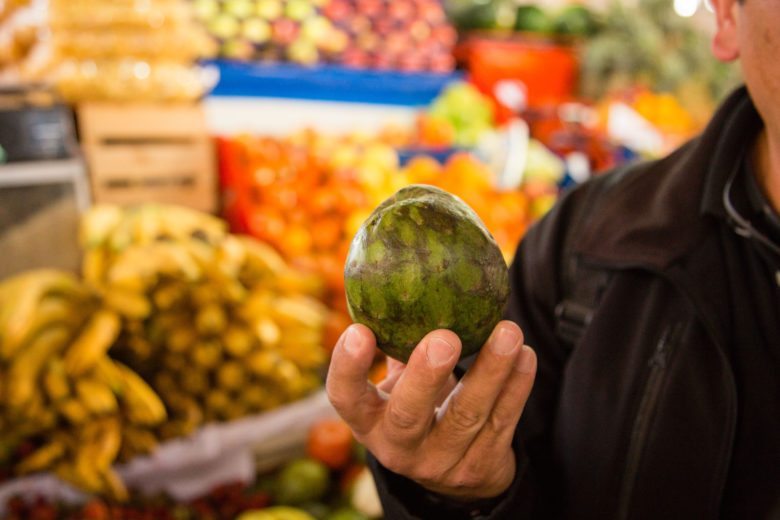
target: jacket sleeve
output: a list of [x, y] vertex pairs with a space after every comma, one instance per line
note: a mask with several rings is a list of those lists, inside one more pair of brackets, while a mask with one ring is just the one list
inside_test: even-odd
[[[369, 459], [387, 519], [419, 519], [442, 518], [442, 512], [454, 520], [462, 518], [496, 520], [500, 519], [547, 518], [555, 515], [556, 489], [560, 489], [558, 479], [559, 470], [552, 452], [551, 431], [556, 410], [562, 375], [568, 352], [555, 336], [555, 308], [561, 297], [563, 242], [572, 218], [582, 217], [577, 205], [588, 188], [587, 184], [568, 192], [549, 214], [529, 230], [519, 247], [509, 271], [511, 294], [505, 317], [519, 324], [524, 333], [526, 343], [536, 351], [538, 360], [537, 374], [533, 390], [517, 428], [513, 442], [518, 470], [514, 481], [505, 493], [493, 500], [477, 503], [463, 504], [432, 495], [412, 481], [388, 471], [369, 453]], [[473, 359], [461, 361], [459, 368], [467, 370]]]

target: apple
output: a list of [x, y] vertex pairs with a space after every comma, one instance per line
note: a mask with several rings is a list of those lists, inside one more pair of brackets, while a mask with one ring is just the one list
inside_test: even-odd
[[314, 5], [308, 0], [288, 0], [285, 9], [285, 16], [290, 19], [297, 21], [301, 21], [316, 13]]
[[319, 53], [315, 44], [310, 40], [303, 38], [299, 38], [287, 47], [287, 57], [293, 62], [308, 66], [316, 64], [319, 59]]
[[399, 69], [403, 71], [410, 72], [417, 72], [425, 70], [426, 66], [425, 59], [415, 53], [411, 53], [401, 57], [399, 61]]
[[367, 52], [373, 52], [379, 49], [382, 43], [381, 39], [377, 34], [370, 32], [365, 33], [361, 34], [356, 37], [356, 45], [361, 49]]
[[260, 18], [251, 18], [243, 22], [241, 35], [249, 41], [255, 44], [262, 44], [267, 42], [271, 39], [272, 33], [272, 28], [269, 22]]
[[255, 6], [251, 0], [226, 0], [223, 6], [223, 11], [240, 19], [243, 19], [251, 16]]
[[381, 0], [358, 0], [356, 6], [356, 11], [373, 19], [383, 13], [384, 9], [384, 2]]
[[394, 31], [386, 36], [384, 44], [385, 52], [391, 55], [400, 55], [405, 53], [411, 43], [406, 33], [399, 31]]
[[452, 47], [457, 41], [457, 32], [452, 26], [448, 25], [439, 25], [441, 26], [434, 27], [432, 31], [432, 35], [434, 39], [446, 47]]
[[339, 54], [345, 51], [348, 47], [350, 43], [350, 37], [346, 32], [340, 29], [333, 29], [330, 34], [327, 40], [323, 43], [322, 48], [327, 52], [335, 54]]
[[399, 20], [408, 20], [414, 18], [414, 4], [408, 0], [395, 0], [388, 4], [388, 13], [390, 17]]
[[232, 38], [239, 33], [240, 27], [238, 20], [229, 14], [223, 13], [216, 16], [208, 25], [208, 29], [212, 34], [218, 38], [225, 40]]
[[301, 28], [301, 34], [319, 46], [324, 46], [332, 36], [334, 30], [332, 24], [327, 18], [321, 16], [317, 16], [303, 21]]
[[323, 14], [333, 22], [339, 22], [347, 20], [352, 12], [352, 6], [345, 0], [331, 0], [323, 9]]
[[272, 40], [278, 45], [286, 46], [292, 43], [297, 37], [299, 33], [299, 25], [295, 22], [291, 20], [282, 18], [273, 22], [272, 25]]
[[351, 18], [347, 23], [347, 27], [353, 34], [358, 35], [371, 31], [372, 26], [371, 21], [367, 16], [361, 15], [356, 15]]
[[254, 52], [254, 48], [252, 44], [245, 40], [232, 40], [223, 44], [221, 51], [221, 55], [230, 59], [247, 60], [253, 57]]
[[207, 20], [211, 19], [219, 13], [219, 5], [217, 0], [195, 0], [193, 3], [193, 10], [197, 18], [201, 20]]
[[383, 17], [373, 20], [373, 28], [375, 32], [381, 36], [385, 36], [395, 30], [397, 23], [396, 21], [388, 17]]
[[267, 20], [272, 21], [279, 19], [284, 14], [284, 6], [281, 0], [257, 0], [255, 7], [255, 14], [260, 17]]
[[434, 72], [446, 73], [454, 71], [455, 66], [455, 59], [449, 52], [443, 52], [442, 53], [436, 54], [430, 58], [430, 70]]
[[353, 47], [344, 51], [341, 58], [341, 61], [345, 66], [355, 68], [366, 68], [370, 62], [370, 58], [369, 54], [357, 48]]
[[433, 24], [447, 21], [446, 20], [446, 15], [440, 3], [435, 1], [429, 2], [427, 1], [418, 3], [418, 17]]
[[431, 33], [431, 29], [430, 25], [426, 22], [422, 20], [416, 20], [410, 25], [409, 29], [409, 33], [412, 38], [413, 39], [418, 42], [426, 40]]
[[395, 61], [393, 57], [389, 55], [383, 53], [379, 53], [374, 56], [371, 65], [375, 68], [381, 70], [389, 70], [393, 69], [395, 65]]

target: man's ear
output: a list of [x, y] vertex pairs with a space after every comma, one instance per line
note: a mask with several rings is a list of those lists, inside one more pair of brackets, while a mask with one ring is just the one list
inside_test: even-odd
[[712, 51], [716, 58], [722, 61], [733, 61], [739, 57], [738, 23], [739, 15], [739, 5], [737, 0], [711, 0], [712, 6], [715, 12], [717, 27], [712, 43]]

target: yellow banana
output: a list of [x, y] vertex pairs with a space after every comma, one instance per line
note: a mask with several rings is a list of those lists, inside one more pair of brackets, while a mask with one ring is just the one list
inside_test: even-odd
[[122, 396], [124, 389], [124, 380], [121, 372], [114, 361], [107, 357], [102, 357], [97, 362], [92, 372], [92, 376], [108, 386], [115, 395]]
[[223, 335], [222, 339], [225, 350], [231, 355], [237, 358], [242, 358], [251, 352], [255, 344], [255, 340], [249, 330], [241, 325], [230, 324]]
[[278, 345], [282, 338], [282, 332], [279, 326], [271, 318], [260, 318], [260, 319], [253, 321], [253, 329], [257, 338], [260, 342], [263, 348], [270, 349], [274, 348]]
[[117, 400], [114, 393], [108, 385], [96, 379], [80, 378], [75, 382], [76, 394], [81, 404], [85, 407], [87, 411], [94, 415], [101, 415], [110, 413], [116, 411], [118, 407]]
[[117, 418], [108, 418], [92, 424], [85, 428], [82, 441], [79, 448], [78, 457], [82, 457], [101, 470], [109, 468], [114, 462], [118, 455], [122, 440], [122, 434], [120, 422]]
[[216, 389], [208, 392], [205, 399], [205, 405], [207, 410], [220, 416], [228, 409], [231, 403], [231, 398], [229, 394], [221, 390], [216, 390]]
[[87, 249], [83, 254], [82, 267], [81, 265], [82, 275], [86, 281], [94, 287], [99, 287], [105, 282], [105, 278], [110, 265], [110, 253], [102, 247], [96, 247], [91, 249]]
[[253, 275], [276, 275], [284, 273], [289, 268], [281, 256], [270, 246], [249, 237], [237, 237], [244, 247], [245, 253], [245, 267], [251, 271]]
[[122, 388], [121, 397], [130, 421], [136, 424], [147, 425], [155, 425], [163, 421], [167, 416], [164, 404], [148, 384], [129, 368], [118, 362], [113, 362], [122, 380]]
[[216, 379], [219, 386], [224, 389], [229, 390], [239, 390], [245, 385], [246, 379], [246, 373], [241, 363], [234, 361], [227, 361], [218, 368], [216, 374]]
[[102, 292], [102, 299], [105, 306], [126, 318], [138, 320], [142, 320], [148, 317], [153, 309], [150, 301], [143, 294], [115, 288], [110, 288]]
[[197, 336], [191, 327], [182, 326], [175, 328], [168, 333], [166, 340], [166, 345], [169, 351], [178, 354], [186, 352], [193, 348], [197, 340]]
[[51, 442], [39, 448], [26, 457], [15, 467], [15, 471], [20, 475], [22, 475], [45, 470], [51, 467], [60, 459], [65, 455], [66, 447], [62, 441], [56, 439]]
[[89, 418], [89, 412], [85, 406], [85, 405], [75, 398], [70, 398], [58, 403], [57, 408], [61, 415], [72, 424], [77, 426], [85, 424]]
[[199, 370], [186, 370], [180, 374], [180, 385], [183, 390], [192, 395], [201, 395], [205, 393], [209, 390], [209, 382], [208, 375], [206, 372]]
[[124, 249], [112, 262], [106, 274], [106, 283], [110, 286], [141, 294], [146, 293], [148, 289], [157, 282], [159, 268], [155, 258], [148, 254], [147, 248], [137, 246]]
[[302, 296], [296, 297], [286, 297], [275, 299], [272, 314], [279, 325], [283, 327], [292, 326], [321, 327], [324, 325], [327, 314], [327, 309], [318, 301], [308, 297]]
[[70, 397], [70, 385], [62, 362], [58, 357], [49, 361], [43, 375], [42, 386], [47, 395], [50, 402], [55, 403]]
[[117, 473], [111, 468], [107, 468], [102, 471], [100, 476], [107, 494], [109, 498], [121, 503], [126, 502], [129, 498], [129, 494], [125, 485]]
[[215, 341], [204, 341], [202, 340], [196, 343], [191, 353], [192, 359], [197, 366], [206, 369], [212, 369], [218, 366], [222, 361], [222, 349], [220, 343]]
[[22, 409], [27, 406], [36, 394], [38, 377], [45, 363], [50, 357], [58, 354], [67, 344], [70, 338], [70, 332], [66, 327], [56, 326], [41, 331], [13, 360], [9, 368], [6, 382], [5, 399], [8, 407]]
[[182, 284], [169, 282], [156, 289], [152, 296], [154, 303], [158, 309], [165, 311], [169, 310], [187, 299], [186, 289]]
[[79, 237], [82, 248], [86, 249], [90, 249], [102, 246], [107, 241], [114, 230], [123, 218], [123, 210], [117, 206], [111, 205], [95, 205], [88, 210], [81, 218], [79, 232]]
[[158, 441], [154, 434], [148, 430], [130, 426], [127, 426], [122, 433], [122, 442], [126, 444], [134, 455], [143, 455], [152, 453], [158, 447]]
[[243, 266], [247, 259], [247, 252], [244, 244], [239, 238], [234, 235], [228, 235], [219, 243], [216, 253], [216, 267], [222, 274], [230, 278], [238, 278]]
[[265, 377], [269, 377], [275, 374], [277, 367], [282, 361], [281, 355], [273, 351], [259, 351], [249, 356], [246, 360], [246, 364], [249, 370], [255, 375]]
[[198, 332], [203, 336], [221, 334], [225, 329], [227, 325], [228, 319], [222, 306], [215, 303], [210, 303], [200, 308], [195, 317], [195, 325]]
[[54, 270], [36, 270], [18, 276], [14, 283], [8, 285], [13, 289], [6, 293], [3, 307], [4, 311], [0, 317], [0, 359], [10, 359], [19, 349], [35, 325], [39, 305], [45, 295], [60, 295], [64, 297], [82, 300], [88, 297], [87, 289], [71, 274]]
[[186, 208], [177, 206], [165, 206], [160, 214], [161, 224], [166, 235], [177, 239], [192, 238], [194, 237], [209, 243], [215, 243], [226, 235], [226, 225], [224, 221], [213, 216]]
[[78, 336], [67, 351], [64, 358], [66, 372], [72, 377], [78, 377], [93, 367], [98, 359], [106, 354], [119, 335], [121, 322], [116, 312], [106, 309], [100, 309], [91, 317]]

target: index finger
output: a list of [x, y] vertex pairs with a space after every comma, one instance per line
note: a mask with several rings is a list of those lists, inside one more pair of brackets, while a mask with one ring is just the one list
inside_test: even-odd
[[378, 420], [384, 401], [379, 395], [376, 388], [367, 380], [374, 355], [376, 343], [372, 331], [363, 325], [356, 324], [348, 327], [339, 340], [333, 352], [326, 382], [326, 390], [332, 405], [358, 436], [368, 432]]

